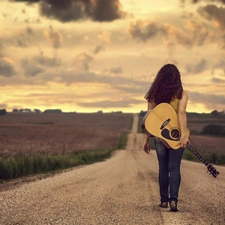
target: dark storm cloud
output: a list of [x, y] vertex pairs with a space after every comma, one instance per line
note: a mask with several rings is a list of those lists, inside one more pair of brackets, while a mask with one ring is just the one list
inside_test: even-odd
[[[108, 22], [123, 18], [126, 14], [122, 9], [121, 5], [119, 0], [39, 0], [41, 1], [35, 0], [20, 0], [20, 2], [24, 2], [31, 3], [39, 2], [41, 15], [58, 20], [62, 22], [69, 22], [73, 21], [90, 19], [91, 20], [101, 22]], [[13, 1], [19, 2], [19, 0], [15, 0]]]
[[15, 75], [16, 73], [14, 66], [14, 65], [11, 59], [6, 57], [0, 57], [0, 76], [6, 77], [10, 77]]

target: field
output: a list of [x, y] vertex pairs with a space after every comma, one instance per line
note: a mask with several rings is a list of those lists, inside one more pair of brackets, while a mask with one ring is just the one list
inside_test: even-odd
[[[225, 136], [218, 137], [216, 136], [204, 136], [200, 134], [204, 127], [211, 124], [217, 125], [221, 125], [225, 127], [225, 114], [218, 116], [214, 116], [210, 114], [205, 114], [189, 113], [191, 114], [187, 114], [188, 124], [187, 124], [191, 134], [190, 137], [191, 144], [194, 148], [196, 150], [202, 154], [207, 155], [215, 154], [219, 156], [225, 155]], [[140, 117], [140, 122], [145, 114], [146, 113], [141, 113], [143, 114]], [[138, 131], [141, 132], [141, 129]]]
[[6, 115], [0, 117], [0, 140], [1, 144], [0, 149], [0, 157], [5, 157], [19, 155], [24, 155], [32, 153], [41, 153], [48, 154], [67, 153], [84, 150], [112, 148], [117, 147], [121, 134], [129, 131], [132, 121], [132, 114], [114, 113], [91, 113], [87, 114], [83, 113], [59, 114], [42, 114], [20, 113], [9, 113]]
[[[121, 134], [128, 132], [131, 127], [133, 114], [115, 113], [96, 113], [46, 114], [18, 113], [9, 113], [6, 115], [0, 117], [0, 140], [1, 144], [0, 149], [0, 157], [5, 157], [15, 155], [23, 155], [33, 153], [57, 154], [58, 153], [68, 153], [76, 151], [96, 149], [115, 148], [118, 144]], [[225, 138], [199, 135], [204, 126], [211, 124], [219, 124], [225, 126], [225, 116], [219, 117], [212, 117], [211, 115], [197, 114], [188, 114], [188, 127], [191, 132], [191, 143], [195, 149], [203, 153], [215, 153], [219, 155], [225, 155]]]
[[195, 115], [188, 115], [188, 127], [191, 133], [190, 140], [193, 147], [200, 152], [204, 154], [210, 154], [214, 153], [218, 155], [218, 156], [225, 155], [225, 136], [221, 137], [213, 136], [205, 136], [199, 135], [205, 126], [212, 124], [217, 125], [221, 125], [225, 127], [225, 115], [221, 116], [217, 116], [215, 117], [211, 115], [197, 114]]

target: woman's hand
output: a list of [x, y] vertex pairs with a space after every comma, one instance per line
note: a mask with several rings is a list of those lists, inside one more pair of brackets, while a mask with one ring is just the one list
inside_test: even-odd
[[185, 148], [187, 144], [190, 144], [190, 142], [187, 136], [185, 135], [183, 136], [181, 136], [180, 140], [180, 144], [182, 148]]
[[150, 150], [150, 145], [149, 141], [146, 141], [144, 145], [143, 150], [148, 154], [149, 154], [151, 149]]

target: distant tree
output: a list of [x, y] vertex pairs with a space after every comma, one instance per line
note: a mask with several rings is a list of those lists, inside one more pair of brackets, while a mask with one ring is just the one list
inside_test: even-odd
[[20, 111], [17, 109], [13, 109], [12, 112], [14, 113], [18, 113]]
[[42, 112], [38, 109], [34, 109], [34, 113], [40, 113]]
[[216, 110], [215, 110], [211, 112], [211, 115], [215, 116], [219, 116], [221, 114]]
[[224, 130], [224, 127], [220, 125], [211, 124], [206, 126], [205, 126], [202, 131], [201, 134], [212, 135], [222, 135]]
[[115, 111], [111, 113], [121, 114], [124, 112], [121, 111]]
[[27, 108], [26, 108], [19, 109], [19, 112], [24, 113], [30, 113], [31, 111], [31, 109]]
[[0, 116], [6, 115], [7, 113], [6, 109], [0, 109]]
[[139, 116], [141, 116], [142, 117], [143, 115], [144, 117], [147, 112], [148, 111], [141, 111], [139, 114]]

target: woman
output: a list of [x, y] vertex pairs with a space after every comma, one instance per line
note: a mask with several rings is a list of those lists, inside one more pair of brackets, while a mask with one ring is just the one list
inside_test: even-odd
[[[171, 64], [165, 64], [159, 71], [155, 79], [145, 97], [148, 102], [148, 110], [152, 109], [157, 105], [161, 103], [170, 103], [175, 110], [177, 114], [180, 127], [181, 134], [180, 141], [180, 148], [176, 150], [166, 147], [158, 138], [154, 138], [155, 147], [158, 160], [159, 164], [159, 177], [158, 175], [159, 182], [160, 194], [161, 200], [160, 207], [167, 208], [169, 202], [171, 211], [178, 211], [177, 206], [178, 199], [178, 195], [180, 184], [181, 179], [180, 170], [180, 166], [184, 148], [189, 141], [188, 139], [187, 126], [186, 108], [188, 100], [188, 96], [187, 92], [183, 90], [179, 71], [175, 65]], [[148, 155], [150, 151], [149, 137], [147, 134], [144, 146], [144, 150]]]

